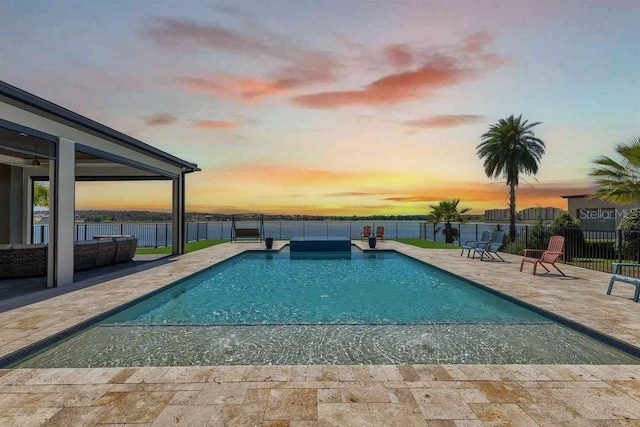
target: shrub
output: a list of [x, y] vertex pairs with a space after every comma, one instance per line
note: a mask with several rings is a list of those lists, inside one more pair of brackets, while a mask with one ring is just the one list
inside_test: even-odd
[[579, 219], [573, 217], [567, 212], [562, 212], [557, 216], [553, 219], [551, 226], [551, 235], [562, 235], [562, 230], [565, 228], [578, 228], [580, 223]]
[[529, 236], [528, 248], [537, 249], [546, 249], [548, 245], [549, 238], [552, 234], [550, 229], [547, 226], [546, 228], [540, 216], [535, 223], [531, 229]]
[[621, 231], [621, 238], [620, 247], [622, 251], [623, 258], [637, 260], [640, 262], [640, 208], [635, 208], [630, 211], [622, 220], [619, 227]]
[[566, 241], [565, 240], [564, 261], [570, 261], [575, 257], [580, 257], [583, 255], [585, 244], [584, 235], [582, 231], [579, 227], [579, 220], [573, 217], [567, 212], [563, 212], [555, 217], [550, 228], [551, 235], [560, 235], [565, 237]]
[[522, 255], [524, 252], [525, 246], [524, 242], [520, 239], [518, 239], [515, 241], [506, 243], [503, 248], [502, 250], [507, 253], [518, 255]]

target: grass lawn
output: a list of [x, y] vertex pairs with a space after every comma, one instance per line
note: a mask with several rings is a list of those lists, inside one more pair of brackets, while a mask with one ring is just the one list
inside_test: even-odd
[[[207, 240], [202, 240], [194, 242], [189, 242], [185, 244], [185, 252], [192, 252], [212, 246], [230, 241], [227, 239], [209, 239]], [[166, 247], [154, 248], [137, 248], [136, 254], [171, 254], [171, 246]]]
[[416, 246], [423, 248], [432, 249], [460, 249], [460, 246], [453, 244], [448, 244], [434, 241], [430, 240], [418, 239], [392, 239], [399, 242]]
[[[460, 249], [460, 246], [452, 244], [448, 244], [437, 242], [431, 240], [417, 239], [392, 239], [400, 242], [428, 249]], [[209, 239], [195, 242], [186, 243], [185, 248], [186, 252], [193, 252], [208, 247], [223, 243], [230, 241], [226, 239]], [[136, 250], [136, 254], [171, 254], [171, 247], [151, 248], [139, 248]]]

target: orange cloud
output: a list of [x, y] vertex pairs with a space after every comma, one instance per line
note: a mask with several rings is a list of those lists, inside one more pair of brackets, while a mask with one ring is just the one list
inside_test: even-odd
[[407, 127], [415, 129], [417, 128], [421, 129], [426, 128], [449, 128], [476, 122], [481, 121], [484, 116], [474, 115], [464, 115], [440, 115], [418, 120], [404, 121], [403, 125]]
[[180, 83], [186, 86], [189, 90], [193, 91], [210, 93], [223, 98], [247, 100], [257, 99], [262, 97], [279, 93], [295, 88], [302, 83], [298, 81], [290, 79], [283, 79], [272, 82], [256, 78], [240, 76], [234, 76], [226, 74], [211, 74], [205, 78], [200, 78], [184, 76], [175, 79]]
[[173, 115], [167, 114], [157, 114], [153, 115], [144, 117], [145, 124], [149, 126], [159, 126], [168, 125], [173, 123], [177, 121], [177, 117]]
[[453, 85], [470, 78], [476, 74], [470, 69], [458, 69], [447, 61], [438, 60], [425, 65], [417, 70], [394, 74], [378, 79], [360, 90], [323, 92], [307, 95], [303, 95], [292, 98], [292, 102], [300, 106], [310, 108], [327, 109], [350, 105], [375, 105], [392, 104], [416, 98], [426, 89], [443, 87]]
[[452, 48], [445, 48], [419, 55], [412, 53], [406, 45], [389, 45], [384, 51], [387, 61], [396, 66], [408, 66], [416, 62], [413, 58], [423, 57], [421, 67], [388, 75], [372, 82], [361, 89], [340, 91], [328, 91], [291, 97], [291, 103], [307, 108], [328, 109], [352, 105], [385, 105], [397, 103], [428, 95], [429, 91], [458, 84], [464, 81], [479, 77], [481, 72], [507, 64], [507, 60], [499, 55], [483, 52], [487, 45], [492, 41], [492, 37], [485, 33], [478, 33], [468, 36]]
[[226, 121], [204, 120], [195, 120], [192, 125], [194, 127], [200, 129], [208, 130], [213, 129], [231, 129], [239, 127], [237, 124], [232, 122]]

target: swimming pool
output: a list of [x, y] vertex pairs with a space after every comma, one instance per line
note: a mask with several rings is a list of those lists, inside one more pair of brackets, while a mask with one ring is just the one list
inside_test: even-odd
[[353, 252], [349, 254], [292, 254], [283, 250], [278, 253], [250, 252], [226, 261], [119, 312], [89, 329], [18, 364], [22, 367], [168, 366], [175, 365], [259, 364], [382, 364], [427, 363], [627, 364], [638, 363], [637, 359], [456, 277], [396, 252]]

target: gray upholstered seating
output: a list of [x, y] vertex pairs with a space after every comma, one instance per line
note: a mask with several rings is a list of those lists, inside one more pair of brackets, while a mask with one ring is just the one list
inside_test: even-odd
[[[135, 248], [137, 245], [137, 240], [131, 236], [123, 236], [121, 237], [117, 237], [112, 239], [117, 243], [116, 251], [113, 262], [113, 264], [127, 261], [133, 258], [130, 256], [132, 248]], [[135, 255], [135, 249], [134, 252]]]
[[46, 274], [47, 262], [47, 249], [45, 244], [12, 244], [0, 246], [0, 277], [4, 278], [15, 277], [21, 277], [42, 276]]
[[[87, 270], [97, 267], [107, 266], [116, 263], [130, 261], [135, 255], [138, 240], [133, 236], [116, 236], [86, 241], [79, 241], [74, 243], [74, 271]], [[0, 278], [8, 278], [45, 276], [47, 271], [47, 258], [48, 250], [46, 244], [0, 244]]]
[[79, 241], [74, 244], [74, 271], [86, 270], [94, 268], [95, 266], [98, 253], [98, 240], [90, 240], [88, 241]]
[[118, 243], [109, 238], [106, 238], [97, 240], [98, 244], [98, 250], [96, 260], [95, 267], [100, 267], [110, 265], [113, 263], [115, 256]]

